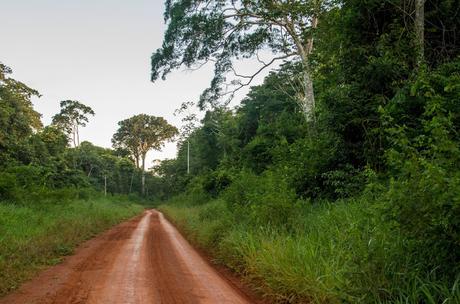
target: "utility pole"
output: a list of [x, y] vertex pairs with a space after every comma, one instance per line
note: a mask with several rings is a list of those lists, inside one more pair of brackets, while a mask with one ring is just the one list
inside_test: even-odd
[[188, 139], [187, 142], [187, 174], [190, 174], [190, 143]]
[[198, 121], [196, 114], [191, 113], [191, 108], [195, 104], [192, 102], [183, 102], [181, 107], [175, 110], [174, 115], [186, 115], [181, 120], [184, 125], [181, 128], [181, 147], [183, 147], [183, 140], [187, 140], [187, 175], [191, 174], [190, 173], [190, 137], [196, 128], [196, 125]]
[[104, 175], [104, 196], [107, 196], [107, 177], [108, 176]]
[[131, 194], [132, 190], [133, 182], [134, 175], [134, 171], [133, 170], [131, 177], [130, 186], [129, 190], [129, 194]]

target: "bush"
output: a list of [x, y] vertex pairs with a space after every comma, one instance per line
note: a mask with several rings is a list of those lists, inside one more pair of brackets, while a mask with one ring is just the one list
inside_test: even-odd
[[338, 199], [342, 198], [347, 198], [359, 195], [359, 194], [363, 189], [366, 184], [366, 176], [367, 172], [359, 170], [355, 168], [349, 164], [347, 164], [338, 169], [326, 172], [320, 175], [324, 179], [323, 186], [323, 191], [328, 194], [331, 198]]
[[0, 201], [15, 201], [20, 200], [21, 196], [21, 192], [15, 175], [11, 173], [4, 172], [0, 172]]
[[205, 186], [208, 180], [206, 175], [202, 174], [192, 179], [188, 185], [187, 184], [186, 194], [191, 204], [197, 205], [206, 203], [210, 200], [211, 196], [205, 189]]
[[230, 175], [227, 171], [223, 170], [214, 170], [216, 171], [211, 171], [204, 174], [200, 175], [201, 179], [200, 180], [203, 190], [214, 198], [216, 197], [223, 191], [231, 184], [231, 179], [232, 179]]
[[388, 163], [394, 177], [391, 181], [389, 191], [383, 198], [385, 214], [394, 222], [395, 226], [408, 240], [412, 254], [418, 256], [418, 267], [440, 279], [447, 278], [451, 282], [455, 280], [460, 270], [460, 241], [460, 150], [458, 145], [460, 108], [458, 101], [460, 97], [460, 61], [440, 67], [437, 71], [426, 75], [422, 74], [414, 83], [399, 94], [393, 103], [423, 104], [423, 110], [417, 120], [417, 124], [407, 125], [393, 125], [398, 121], [390, 107], [383, 112], [392, 147], [387, 153]]
[[266, 171], [260, 177], [248, 171], [243, 171], [235, 177], [231, 184], [224, 192], [222, 198], [227, 202], [229, 209], [241, 215], [243, 221], [246, 216], [246, 220], [256, 225], [266, 225], [283, 226], [289, 229], [289, 220], [293, 214], [297, 212], [298, 203], [296, 197], [295, 192], [289, 188], [285, 180], [279, 177], [279, 175], [271, 171]]
[[[301, 197], [314, 199], [319, 198], [337, 198], [339, 192], [343, 194], [343, 189], [347, 187], [346, 183], [350, 182], [355, 183], [352, 177], [357, 170], [349, 165], [344, 168], [340, 169], [340, 164], [346, 163], [344, 154], [342, 155], [344, 149], [342, 139], [335, 134], [327, 132], [321, 132], [318, 134], [299, 139], [289, 146], [283, 147], [279, 147], [276, 153], [277, 157], [276, 167], [281, 175], [285, 177], [289, 185], [295, 189], [297, 195]], [[336, 184], [338, 175], [344, 175], [340, 184]]]

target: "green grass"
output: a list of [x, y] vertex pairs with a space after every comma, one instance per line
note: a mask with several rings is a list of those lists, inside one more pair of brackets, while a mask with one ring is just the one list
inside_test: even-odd
[[183, 202], [176, 202], [163, 205], [159, 207], [186, 235], [195, 244], [205, 249], [212, 254], [216, 261], [229, 267], [242, 276], [246, 282], [266, 297], [284, 303], [460, 303], [460, 290], [458, 281], [451, 286], [444, 282], [440, 282], [417, 270], [417, 262], [406, 250], [405, 240], [388, 224], [375, 215], [373, 205], [362, 200], [352, 200], [331, 204], [326, 202], [318, 205], [304, 204], [290, 221], [287, 229], [267, 225], [257, 226], [246, 220], [243, 214], [234, 214], [228, 210], [225, 202], [219, 200], [201, 205], [189, 206]]
[[0, 203], [0, 296], [18, 287], [20, 283], [30, 278], [40, 270], [49, 265], [57, 264], [63, 256], [71, 254], [77, 245], [116, 224], [142, 212], [143, 206], [128, 202], [122, 197], [99, 198], [84, 200], [65, 200], [61, 202], [33, 203], [22, 205]]

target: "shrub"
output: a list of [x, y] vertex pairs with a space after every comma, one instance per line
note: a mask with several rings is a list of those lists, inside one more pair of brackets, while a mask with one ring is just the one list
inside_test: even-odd
[[4, 172], [0, 172], [0, 201], [16, 201], [20, 199], [20, 194], [21, 192], [15, 175], [11, 173]]
[[260, 177], [248, 171], [244, 171], [235, 177], [232, 183], [224, 193], [222, 197], [228, 203], [229, 209], [242, 215], [242, 220], [244, 218], [255, 225], [263, 225], [267, 224], [277, 226], [284, 226], [289, 229], [289, 219], [296, 211], [298, 205], [295, 192], [289, 188], [285, 180], [279, 177], [279, 175], [271, 171], [266, 171]]
[[423, 110], [415, 123], [398, 125], [391, 106], [382, 112], [387, 124], [387, 129], [392, 147], [387, 153], [388, 161], [393, 176], [389, 190], [383, 199], [385, 213], [389, 219], [394, 221], [395, 227], [407, 237], [411, 253], [418, 257], [418, 267], [440, 279], [448, 277], [451, 282], [455, 279], [460, 269], [460, 255], [460, 150], [458, 145], [460, 108], [458, 101], [460, 100], [460, 60], [444, 66], [429, 74], [423, 74], [410, 86], [401, 92], [393, 103], [423, 104]]
[[323, 191], [329, 194], [329, 196], [336, 199], [339, 198], [346, 198], [356, 196], [361, 192], [364, 187], [366, 183], [366, 172], [364, 172], [355, 168], [350, 164], [346, 164], [341, 168], [323, 173], [321, 176], [324, 180], [323, 185]]
[[342, 178], [341, 184], [335, 184], [339, 176], [352, 173], [351, 171], [356, 169], [349, 170], [348, 167], [340, 169], [339, 164], [344, 163], [345, 159], [341, 152], [344, 150], [342, 139], [335, 134], [327, 132], [321, 132], [318, 134], [299, 139], [292, 144], [285, 147], [279, 147], [276, 153], [277, 157], [276, 168], [279, 168], [280, 172], [286, 179], [289, 185], [294, 188], [298, 196], [306, 198], [336, 198], [338, 192], [347, 187], [346, 183], [350, 181], [355, 182], [348, 178]]

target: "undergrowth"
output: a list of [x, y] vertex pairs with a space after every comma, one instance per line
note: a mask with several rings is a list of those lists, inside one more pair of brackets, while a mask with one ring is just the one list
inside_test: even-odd
[[224, 264], [243, 277], [246, 282], [267, 298], [283, 303], [460, 303], [460, 291], [458, 279], [452, 286], [417, 269], [417, 259], [411, 255], [406, 241], [394, 227], [375, 215], [376, 206], [363, 199], [340, 201], [333, 204], [325, 202], [315, 205], [305, 202], [291, 218], [293, 230], [273, 225], [254, 225], [245, 219], [245, 215], [231, 212], [224, 200], [216, 200], [200, 205], [188, 206], [185, 201], [179, 200], [160, 206], [161, 210], [183, 231], [192, 242], [210, 252], [218, 263]]

